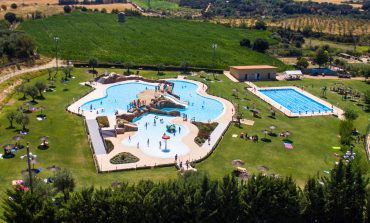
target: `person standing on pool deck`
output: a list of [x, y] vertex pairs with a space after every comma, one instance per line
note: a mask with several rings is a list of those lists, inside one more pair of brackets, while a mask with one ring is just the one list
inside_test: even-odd
[[177, 161], [178, 155], [176, 153], [175, 158], [175, 163]]
[[130, 143], [131, 141], [131, 136], [129, 134], [129, 138], [128, 139]]
[[159, 141], [159, 149], [161, 149], [161, 141]]
[[181, 132], [181, 127], [179, 125], [179, 135]]
[[147, 141], [147, 145], [149, 148], [149, 142], [150, 142], [148, 137]]
[[139, 142], [137, 142], [137, 147], [139, 150]]

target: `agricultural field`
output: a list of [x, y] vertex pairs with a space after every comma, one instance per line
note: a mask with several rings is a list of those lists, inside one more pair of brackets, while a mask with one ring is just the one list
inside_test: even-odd
[[178, 3], [164, 0], [132, 0], [132, 2], [138, 5], [143, 8], [147, 9], [151, 8], [149, 9], [178, 9], [179, 7]]
[[[281, 20], [273, 21], [266, 21], [268, 26], [277, 27], [289, 27], [293, 30], [303, 29], [306, 26], [310, 26], [314, 32], [320, 32], [328, 34], [349, 35], [351, 33], [355, 35], [370, 35], [370, 24], [368, 21], [361, 19], [355, 19], [343, 17], [327, 17], [315, 15], [305, 15], [300, 17], [286, 18]], [[212, 22], [222, 24], [229, 24], [234, 27], [238, 27], [243, 24], [249, 27], [254, 25], [257, 19], [253, 18], [243, 19], [233, 19], [217, 17], [212, 19]]]
[[[354, 49], [354, 45], [352, 44], [337, 43], [335, 42], [322, 40], [311, 38], [305, 38], [305, 42], [303, 46], [306, 47], [313, 47], [317, 46], [328, 45], [333, 48], [335, 48], [346, 51], [353, 51]], [[356, 51], [361, 52], [367, 52], [369, 49], [369, 47], [367, 46], [356, 46]]]
[[[326, 2], [336, 4], [345, 4], [343, 3], [347, 4], [345, 0], [310, 0], [313, 2], [323, 3]], [[356, 7], [360, 7], [363, 5], [359, 4], [348, 4], [355, 8]], [[300, 1], [309, 1], [307, 0], [296, 0], [297, 2]]]
[[[0, 1], [0, 5], [7, 5], [7, 11], [0, 11], [0, 20], [3, 19], [6, 12], [12, 12], [22, 17], [26, 18], [36, 11], [40, 11], [43, 15], [48, 16], [58, 14], [63, 12], [63, 6], [58, 5], [58, 0], [3, 0], [5, 1]], [[77, 6], [83, 6], [90, 9], [96, 9], [100, 10], [104, 8], [110, 13], [113, 9], [117, 9], [122, 11], [126, 9], [134, 9], [134, 7], [130, 4], [114, 3], [116, 4], [109, 4], [87, 5], [74, 5]], [[18, 5], [17, 9], [11, 9], [10, 4], [15, 3]]]
[[[271, 44], [275, 44], [276, 40], [271, 39], [269, 31], [250, 30], [226, 27], [205, 22], [174, 19], [142, 17], [128, 17], [126, 23], [118, 23], [116, 15], [108, 14], [75, 12], [71, 14], [50, 17], [40, 20], [27, 21], [21, 24], [19, 29], [28, 32], [36, 43], [40, 52], [48, 56], [55, 56], [55, 49], [54, 36], [60, 37], [59, 54], [63, 59], [80, 60], [86, 61], [93, 57], [106, 62], [123, 62], [132, 61], [137, 64], [154, 64], [162, 63], [168, 65], [179, 65], [185, 61], [190, 62], [191, 66], [206, 67], [211, 67], [214, 60], [217, 68], [226, 68], [231, 65], [266, 64], [275, 65], [282, 69], [286, 66], [280, 61], [268, 55], [240, 47], [239, 41], [244, 38], [254, 39], [261, 38], [268, 40]], [[218, 45], [215, 54], [215, 59], [213, 60], [213, 50], [211, 46], [215, 41]]]

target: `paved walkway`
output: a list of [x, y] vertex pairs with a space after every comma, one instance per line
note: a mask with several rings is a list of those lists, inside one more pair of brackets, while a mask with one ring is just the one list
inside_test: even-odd
[[238, 80], [233, 76], [230, 74], [230, 71], [224, 71], [224, 75], [230, 79], [231, 81], [235, 82], [239, 82], [239, 80]]
[[[15, 76], [22, 75], [20, 74], [28, 73], [40, 70], [42, 70], [55, 67], [56, 65], [56, 59], [53, 59], [53, 60], [46, 64], [37, 66], [31, 68], [23, 69], [13, 72], [10, 73], [2, 76], [0, 76], [0, 83], [1, 83]], [[58, 59], [58, 63], [59, 63], [61, 67], [63, 63], [63, 61], [59, 60]]]

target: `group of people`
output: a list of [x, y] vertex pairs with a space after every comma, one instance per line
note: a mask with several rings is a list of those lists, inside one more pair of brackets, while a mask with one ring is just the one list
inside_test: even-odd
[[252, 140], [254, 142], [258, 142], [259, 139], [257, 135], [248, 135], [248, 133], [241, 133], [240, 136], [241, 139]]

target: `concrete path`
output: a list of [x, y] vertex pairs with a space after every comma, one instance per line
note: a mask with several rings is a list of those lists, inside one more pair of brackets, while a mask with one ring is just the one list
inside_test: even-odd
[[[1, 83], [13, 77], [26, 73], [42, 70], [55, 67], [56, 65], [56, 59], [53, 59], [53, 60], [46, 64], [41, 65], [30, 68], [18, 70], [19, 71], [12, 72], [8, 74], [1, 76], [0, 77], [0, 83]], [[59, 66], [63, 66], [63, 61], [59, 60], [58, 59]]]
[[233, 76], [230, 74], [230, 71], [224, 71], [224, 75], [230, 79], [231, 81], [235, 82], [239, 82], [239, 80], [238, 80]]

